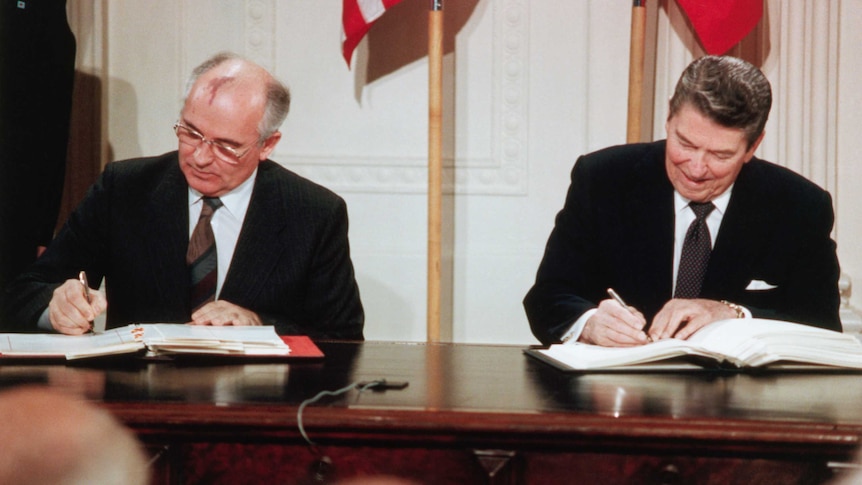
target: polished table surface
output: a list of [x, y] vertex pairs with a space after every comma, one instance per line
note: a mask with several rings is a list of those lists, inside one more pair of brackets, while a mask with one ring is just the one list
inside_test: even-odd
[[502, 413], [513, 415], [555, 414], [563, 417], [588, 416], [607, 421], [665, 420], [776, 423], [800, 427], [825, 425], [839, 435], [845, 427], [848, 437], [862, 434], [862, 373], [736, 373], [709, 371], [674, 373], [564, 373], [523, 354], [521, 346], [371, 342], [360, 343], [319, 342], [326, 358], [305, 362], [300, 360], [283, 363], [149, 363], [110, 365], [79, 363], [72, 365], [0, 365], [0, 388], [26, 383], [42, 383], [70, 390], [117, 410], [140, 404], [214, 405], [225, 409], [270, 406], [294, 406], [324, 390], [333, 391], [353, 383], [383, 378], [409, 382], [407, 389], [378, 392], [355, 390], [312, 406], [338, 407], [356, 410], [384, 408], [388, 410]]
[[862, 437], [862, 374], [852, 372], [742, 373], [707, 371], [676, 373], [565, 373], [524, 354], [521, 346], [371, 342], [318, 342], [326, 356], [323, 360], [265, 363], [135, 362], [118, 365], [0, 365], [0, 389], [28, 383], [39, 383], [69, 390], [110, 409], [146, 440], [194, 441], [199, 440], [303, 443], [296, 427], [299, 404], [325, 390], [334, 391], [357, 382], [380, 379], [408, 381], [403, 390], [348, 392], [306, 406], [302, 422], [311, 439], [322, 443], [407, 444], [419, 441], [428, 446], [494, 447], [551, 451], [581, 449], [648, 453], [801, 458], [848, 460]]

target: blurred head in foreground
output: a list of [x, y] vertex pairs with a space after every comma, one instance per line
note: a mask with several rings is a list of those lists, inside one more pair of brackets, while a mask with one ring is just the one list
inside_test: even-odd
[[132, 432], [123, 426], [108, 412], [68, 394], [46, 388], [28, 386], [0, 392], [0, 415], [5, 423], [0, 428], [0, 441], [3, 445], [3, 451], [0, 455], [0, 483], [23, 485], [52, 483], [56, 485], [111, 484], [142, 485], [149, 483], [149, 472], [144, 451]]

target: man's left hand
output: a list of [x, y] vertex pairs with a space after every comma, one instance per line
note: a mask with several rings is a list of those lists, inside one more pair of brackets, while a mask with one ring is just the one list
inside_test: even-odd
[[715, 321], [736, 317], [736, 312], [725, 304], [719, 301], [704, 299], [672, 299], [656, 314], [649, 329], [649, 335], [654, 340], [669, 338], [687, 339], [698, 330]]
[[192, 321], [188, 324], [195, 325], [232, 326], [261, 326], [262, 322], [256, 313], [244, 308], [224, 300], [217, 300], [206, 304], [192, 314]]

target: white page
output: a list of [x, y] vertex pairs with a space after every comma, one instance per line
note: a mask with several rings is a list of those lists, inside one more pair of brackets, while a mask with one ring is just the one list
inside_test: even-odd
[[667, 339], [641, 346], [627, 347], [605, 347], [580, 343], [564, 344], [553, 345], [540, 352], [573, 368], [582, 370], [604, 368], [638, 364], [688, 355], [711, 355], [683, 340], [675, 339]]
[[204, 326], [180, 324], [143, 324], [139, 326], [145, 329], [144, 338], [145, 342], [156, 341], [169, 341], [200, 340], [217, 342], [222, 341], [255, 343], [260, 344], [268, 344], [281, 347], [286, 345], [276, 333], [273, 326]]
[[763, 319], [730, 319], [712, 323], [700, 330], [687, 340], [667, 339], [635, 347], [604, 347], [579, 343], [553, 345], [539, 352], [575, 369], [583, 370], [615, 367], [653, 362], [686, 355], [696, 355], [714, 358], [719, 362], [725, 360], [740, 367], [765, 365], [776, 361], [787, 361], [857, 368], [862, 368], [862, 343], [852, 336], [841, 333], [789, 322]]
[[788, 361], [862, 368], [862, 344], [852, 336], [838, 332], [790, 322], [764, 319], [731, 319], [714, 323], [702, 329], [688, 340], [699, 345], [712, 352], [736, 356], [731, 361], [737, 365], [759, 366], [778, 361]]
[[62, 356], [93, 351], [104, 348], [120, 349], [127, 348], [143, 348], [142, 343], [136, 341], [124, 326], [124, 328], [113, 329], [101, 334], [88, 334], [76, 336], [52, 334], [32, 334], [6, 333], [0, 334], [0, 354], [15, 356], [37, 355], [42, 356]]

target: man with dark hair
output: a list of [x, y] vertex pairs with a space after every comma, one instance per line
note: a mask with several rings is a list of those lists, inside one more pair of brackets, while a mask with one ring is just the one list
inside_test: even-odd
[[[201, 325], [273, 325], [280, 334], [304, 334], [314, 337], [363, 339], [364, 316], [349, 252], [347, 206], [339, 196], [267, 159], [282, 136], [278, 129], [288, 113], [290, 98], [287, 88], [259, 65], [233, 54], [219, 54], [201, 64], [190, 77], [180, 117], [173, 127], [178, 139], [178, 150], [155, 157], [110, 163], [43, 256], [7, 289], [10, 312], [6, 331], [52, 330], [69, 335], [87, 332], [96, 316], [107, 309], [107, 328], [135, 322], [185, 322]], [[94, 288], [85, 291], [78, 277], [81, 270]], [[96, 290], [104, 277], [106, 292]]]
[[[574, 167], [565, 206], [559, 212], [533, 287], [523, 300], [533, 333], [544, 345], [570, 340], [608, 346], [633, 346], [664, 338], [687, 338], [702, 327], [720, 319], [757, 317], [786, 320], [840, 331], [838, 282], [839, 270], [835, 244], [830, 235], [834, 219], [830, 194], [790, 170], [753, 157], [762, 140], [772, 98], [769, 82], [757, 67], [734, 57], [705, 56], [692, 62], [681, 75], [670, 103], [666, 140], [612, 147], [580, 157]], [[608, 298], [610, 288], [621, 298]]]

